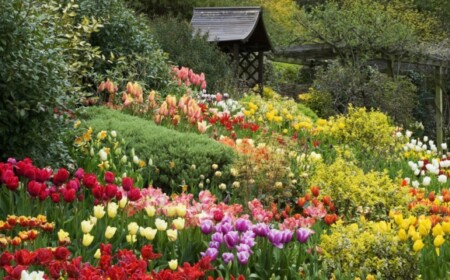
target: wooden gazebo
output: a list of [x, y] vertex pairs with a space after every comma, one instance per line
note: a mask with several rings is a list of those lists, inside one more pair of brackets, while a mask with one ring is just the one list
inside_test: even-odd
[[195, 32], [200, 32], [200, 34], [207, 34], [208, 41], [216, 42], [223, 52], [228, 53], [235, 63], [236, 67], [236, 76], [249, 87], [254, 87], [257, 83], [262, 91], [263, 79], [263, 60], [264, 52], [272, 50], [271, 44], [263, 22], [261, 7], [218, 7], [212, 8], [194, 8], [191, 24]]

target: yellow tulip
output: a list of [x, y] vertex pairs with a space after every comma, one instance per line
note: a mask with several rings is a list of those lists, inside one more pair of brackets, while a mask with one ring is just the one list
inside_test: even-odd
[[155, 221], [155, 225], [157, 229], [157, 230], [162, 231], [166, 230], [167, 228], [167, 222], [161, 219], [157, 218]]
[[444, 235], [437, 235], [434, 240], [434, 245], [435, 247], [439, 247], [442, 246], [442, 245], [445, 241], [444, 237], [442, 236]]
[[432, 232], [433, 236], [435, 237], [440, 235], [444, 235], [445, 234], [441, 225], [441, 224], [438, 223], [433, 227]]
[[135, 222], [132, 222], [128, 224], [128, 230], [130, 235], [136, 235], [139, 229], [139, 225]]
[[403, 228], [399, 230], [398, 235], [400, 239], [400, 240], [404, 241], [408, 239], [408, 236], [405, 230]]
[[150, 227], [145, 227], [147, 228], [141, 228], [140, 230], [141, 236], [145, 237], [146, 239], [151, 241], [152, 240], [155, 238], [157, 231], [157, 230]]
[[425, 225], [422, 223], [420, 223], [418, 229], [419, 232], [421, 236], [425, 236], [429, 234], [429, 228]]
[[94, 216], [98, 219], [99, 219], [103, 218], [106, 213], [104, 209], [104, 206], [102, 205], [98, 205], [94, 206]]
[[128, 234], [126, 237], [127, 242], [133, 244], [131, 243], [135, 243], [137, 240], [136, 235], [134, 235]]
[[92, 221], [87, 220], [83, 220], [81, 223], [81, 229], [84, 234], [91, 232], [92, 229], [94, 225], [94, 224], [90, 222]]
[[450, 234], [450, 222], [443, 222], [442, 224], [442, 228], [445, 234]]
[[424, 246], [424, 244], [422, 240], [423, 239], [419, 239], [415, 241], [413, 245], [413, 248], [415, 252], [417, 252], [421, 250]]
[[168, 262], [168, 264], [170, 269], [172, 270], [176, 270], [178, 266], [178, 261], [179, 260], [175, 259]]
[[93, 236], [88, 233], [83, 235], [83, 239], [82, 242], [83, 246], [87, 247], [87, 246], [91, 245], [92, 241], [93, 243], [94, 237], [95, 236]]
[[70, 242], [69, 233], [64, 231], [65, 230], [60, 229], [57, 234], [58, 236], [59, 243], [60, 242]]
[[107, 207], [108, 217], [113, 218], [115, 218], [117, 214], [118, 207], [119, 207], [117, 203], [113, 202], [109, 202], [111, 203], [108, 203]]
[[106, 239], [110, 239], [115, 235], [117, 228], [115, 227], [107, 226], [105, 233], [105, 235]]
[[173, 224], [176, 229], [179, 230], [183, 230], [185, 226], [185, 219], [180, 217], [178, 218], [173, 220]]
[[168, 206], [167, 208], [166, 206], [167, 216], [170, 217], [174, 217], [176, 214], [176, 207], [174, 206]]
[[127, 197], [124, 196], [119, 202], [119, 207], [122, 209], [125, 207], [128, 201]]
[[177, 240], [177, 230], [168, 229], [166, 232], [169, 240], [170, 241], [172, 242]]
[[150, 205], [146, 207], [145, 208], [146, 212], [149, 217], [153, 217], [155, 215], [156, 211], [155, 207], [151, 205]]
[[178, 216], [179, 217], [184, 217], [186, 214], [186, 210], [187, 212], [186, 206], [182, 204], [178, 204], [175, 209], [176, 209], [176, 213]]
[[100, 259], [101, 255], [100, 249], [97, 249], [94, 255], [95, 260], [96, 259]]

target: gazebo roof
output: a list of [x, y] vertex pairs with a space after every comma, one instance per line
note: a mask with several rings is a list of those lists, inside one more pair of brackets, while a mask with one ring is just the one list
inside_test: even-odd
[[237, 43], [241, 44], [253, 49], [257, 49], [267, 51], [272, 49], [262, 18], [262, 11], [261, 7], [210, 7], [208, 8], [194, 8], [191, 24], [195, 31], [208, 35], [208, 41], [215, 41], [220, 44]]

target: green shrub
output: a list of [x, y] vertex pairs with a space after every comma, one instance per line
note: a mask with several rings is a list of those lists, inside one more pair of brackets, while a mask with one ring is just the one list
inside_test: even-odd
[[193, 35], [193, 31], [191, 25], [187, 22], [179, 19], [168, 17], [161, 17], [152, 21], [152, 32], [164, 51], [168, 53], [171, 61], [178, 66], [183, 66], [191, 68], [196, 73], [204, 72], [206, 79], [209, 93], [221, 92], [228, 89], [232, 82], [233, 77], [233, 73], [228, 56], [219, 49], [216, 44], [207, 41], [206, 36], [202, 36], [198, 34]]
[[[361, 67], [342, 66], [335, 62], [326, 69], [319, 69], [313, 86], [314, 90], [309, 93], [313, 96], [310, 100], [319, 104], [309, 104], [317, 111], [321, 117], [327, 117], [330, 113], [329, 103], [331, 103], [334, 114], [346, 113], [348, 109], [348, 103], [358, 107], [377, 108], [387, 114], [397, 123], [407, 127], [413, 120], [413, 114], [417, 105], [417, 92], [416, 88], [407, 78], [399, 76], [395, 80], [380, 72], [373, 68], [365, 66]], [[327, 109], [322, 111], [316, 108], [321, 108], [323, 103], [326, 103]], [[314, 96], [326, 93], [325, 97]], [[321, 116], [320, 112], [325, 115]]]
[[95, 131], [106, 130], [116, 130], [119, 135], [126, 140], [127, 145], [135, 149], [136, 154], [142, 159], [152, 160], [143, 173], [144, 180], [152, 181], [155, 187], [160, 187], [167, 191], [181, 192], [180, 186], [187, 184], [191, 192], [195, 192], [198, 185], [202, 181], [201, 174], [206, 178], [213, 178], [215, 172], [212, 168], [212, 164], [217, 164], [222, 171], [221, 181], [230, 181], [229, 166], [233, 162], [234, 154], [230, 149], [204, 136], [191, 133], [182, 133], [158, 126], [151, 121], [124, 114], [119, 111], [110, 110], [102, 107], [87, 108], [86, 115], [86, 125], [92, 127]]
[[67, 101], [66, 90], [71, 88], [69, 73], [69, 66], [65, 59], [66, 52], [64, 48], [66, 41], [62, 38], [59, 11], [52, 1], [42, 1], [16, 0], [10, 1], [0, 0], [0, 90], [2, 97], [0, 104], [0, 158], [4, 159], [10, 156], [19, 158], [30, 157], [39, 165], [64, 165], [67, 161], [67, 151], [64, 145], [60, 140], [60, 135], [64, 129], [64, 117], [54, 113], [56, 109], [60, 110]]
[[122, 85], [129, 81], [140, 81], [146, 88], [159, 89], [166, 85], [170, 79], [166, 55], [162, 51], [150, 32], [148, 20], [143, 16], [138, 16], [130, 9], [125, 5], [123, 0], [100, 0], [98, 1], [80, 0], [80, 17], [85, 16], [89, 18], [93, 17], [99, 19], [103, 26], [98, 32], [92, 34], [90, 38], [90, 43], [94, 46], [99, 48], [102, 54], [107, 59], [97, 62], [95, 69], [98, 75], [98, 83], [106, 77], [110, 78]]
[[323, 250], [323, 266], [328, 271], [328, 275], [341, 273], [347, 276], [346, 278], [339, 277], [336, 279], [355, 279], [355, 277], [360, 277], [360, 279], [369, 279], [369, 275], [375, 278], [370, 279], [417, 279], [419, 272], [417, 261], [418, 255], [411, 253], [408, 243], [400, 241], [397, 235], [397, 231], [392, 228], [390, 223], [383, 222], [367, 222], [363, 220], [359, 224], [355, 223], [349, 225], [339, 222], [332, 227], [331, 233], [321, 235], [321, 241], [320, 246]]

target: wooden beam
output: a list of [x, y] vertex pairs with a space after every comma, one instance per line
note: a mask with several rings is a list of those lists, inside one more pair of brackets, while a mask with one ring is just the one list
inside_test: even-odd
[[442, 85], [443, 67], [441, 66], [436, 66], [435, 79], [435, 106], [436, 112], [435, 116], [436, 126], [436, 139], [437, 143], [436, 143], [439, 150], [441, 150], [441, 145], [443, 142], [443, 94]]

